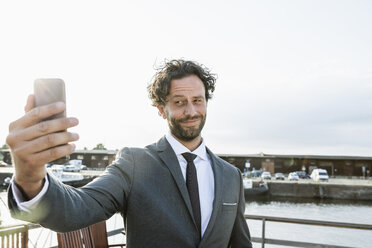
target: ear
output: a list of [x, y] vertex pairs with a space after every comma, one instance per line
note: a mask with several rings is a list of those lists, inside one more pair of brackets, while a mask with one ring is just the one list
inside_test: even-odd
[[159, 115], [163, 117], [163, 119], [166, 119], [166, 114], [165, 113], [164, 106], [158, 105], [156, 106], [159, 112], [158, 113]]

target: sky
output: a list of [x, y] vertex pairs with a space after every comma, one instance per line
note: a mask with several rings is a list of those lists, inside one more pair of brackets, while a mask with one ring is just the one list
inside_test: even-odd
[[125, 146], [143, 147], [156, 141], [168, 132], [166, 121], [160, 117], [147, 96], [146, 86], [151, 82], [157, 66], [161, 65], [165, 59], [185, 59], [199, 62], [218, 75], [214, 98], [208, 102], [207, 122], [202, 133], [208, 147], [217, 154], [253, 154], [257, 153], [371, 156], [372, 138], [372, 31], [372, 1], [321, 0], [303, 1], [253, 1], [249, 0], [213, 1], [136, 1], [52, 0], [18, 1], [0, 1], [0, 103], [2, 107], [0, 122], [0, 145], [5, 144], [9, 123], [21, 117], [27, 97], [33, 90], [33, 81], [37, 78], [60, 77], [66, 82], [67, 114], [78, 118], [81, 124], [70, 131], [79, 133], [81, 139], [76, 143], [78, 150], [86, 147], [90, 149], [101, 142], [109, 149], [119, 149]]

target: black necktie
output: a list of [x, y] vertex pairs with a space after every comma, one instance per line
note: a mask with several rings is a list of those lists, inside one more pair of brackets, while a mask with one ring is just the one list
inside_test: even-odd
[[187, 152], [182, 154], [184, 158], [185, 158], [187, 162], [186, 177], [186, 184], [189, 194], [191, 202], [194, 218], [198, 227], [200, 233], [201, 227], [201, 218], [200, 201], [199, 197], [198, 184], [196, 170], [195, 165], [193, 161], [197, 156], [194, 154]]

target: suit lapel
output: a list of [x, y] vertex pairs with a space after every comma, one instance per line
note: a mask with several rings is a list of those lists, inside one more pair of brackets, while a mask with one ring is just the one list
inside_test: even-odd
[[157, 146], [159, 156], [164, 163], [168, 168], [172, 175], [180, 192], [189, 212], [192, 219], [196, 228], [196, 224], [195, 221], [193, 217], [192, 208], [189, 195], [187, 189], [182, 173], [177, 157], [175, 153], [169, 144], [165, 137], [164, 137], [158, 141]]
[[215, 196], [213, 204], [213, 208], [211, 216], [206, 230], [204, 234], [201, 242], [199, 246], [200, 247], [202, 247], [203, 243], [208, 239], [208, 234], [209, 236], [212, 230], [212, 229], [215, 224], [217, 216], [219, 209], [222, 204], [223, 188], [223, 166], [218, 160], [216, 156], [207, 148], [207, 151], [210, 157], [214, 174]]

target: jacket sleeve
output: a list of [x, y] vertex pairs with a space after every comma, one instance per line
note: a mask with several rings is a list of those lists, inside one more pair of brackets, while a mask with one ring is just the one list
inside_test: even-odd
[[240, 194], [238, 207], [237, 212], [237, 214], [232, 232], [230, 240], [230, 248], [252, 248], [251, 238], [250, 234], [246, 220], [244, 216], [245, 210], [245, 204], [244, 191], [242, 179], [239, 169], [238, 171], [240, 179]]
[[74, 188], [64, 184], [48, 173], [49, 183], [49, 188], [34, 210], [30, 212], [26, 212], [19, 209], [16, 204], [11, 190], [8, 191], [8, 202], [12, 217], [34, 223], [38, 223], [45, 227], [58, 232], [66, 232], [78, 229], [109, 218], [114, 214], [118, 212], [125, 213], [126, 209], [126, 200], [130, 192], [134, 170], [133, 157], [130, 148], [125, 148], [118, 153], [115, 162], [107, 167], [106, 171], [100, 176], [82, 188]]

